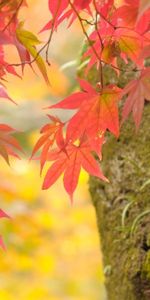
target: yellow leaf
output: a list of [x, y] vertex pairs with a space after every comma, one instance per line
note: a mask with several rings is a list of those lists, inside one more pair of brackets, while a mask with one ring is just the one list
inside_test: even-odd
[[42, 58], [37, 50], [35, 46], [39, 44], [40, 44], [40, 42], [34, 34], [29, 31], [23, 29], [22, 26], [23, 25], [21, 22], [16, 31], [16, 35], [18, 40], [26, 49], [33, 58], [35, 61], [46, 82], [49, 84], [49, 79], [48, 79], [46, 67], [44, 62]]
[[17, 37], [20, 42], [24, 45], [27, 45], [28, 47], [37, 45], [41, 43], [38, 39], [33, 33], [23, 29], [23, 22], [20, 22], [20, 23], [16, 31]]

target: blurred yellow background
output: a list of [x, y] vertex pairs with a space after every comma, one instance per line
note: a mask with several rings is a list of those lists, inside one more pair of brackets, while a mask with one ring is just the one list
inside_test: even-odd
[[[50, 59], [52, 66], [47, 69], [50, 80], [52, 86], [48, 87], [37, 70], [38, 76], [26, 65], [23, 80], [9, 75], [7, 86], [9, 94], [19, 105], [15, 106], [10, 103], [0, 103], [1, 115], [1, 122], [7, 123], [21, 131], [18, 136], [26, 154], [19, 160], [12, 160], [10, 168], [1, 158], [0, 175], [1, 173], [0, 190], [1, 206], [13, 219], [0, 221], [0, 232], [3, 236], [7, 248], [6, 252], [0, 251], [0, 300], [102, 300], [104, 292], [102, 266], [102, 262], [94, 209], [90, 201], [88, 190], [88, 175], [82, 171], [79, 186], [75, 194], [75, 201], [72, 208], [67, 195], [64, 191], [61, 179], [48, 191], [41, 191], [42, 179], [39, 174], [39, 164], [34, 161], [29, 162], [28, 159], [37, 138], [40, 127], [47, 122], [46, 113], [42, 108], [64, 97], [75, 87], [75, 67], [70, 67], [62, 73], [59, 68], [69, 61], [75, 60], [83, 37], [76, 23], [70, 32], [65, 25], [55, 35], [50, 48]], [[29, 7], [22, 10], [19, 17], [25, 20], [25, 27], [37, 34], [50, 18], [50, 14], [47, 7], [47, 0], [41, 1], [28, 1]], [[15, 49], [6, 48], [7, 57], [11, 63], [18, 60]], [[46, 40], [48, 33], [44, 33], [40, 35], [42, 42]], [[59, 112], [62, 118], [64, 112]]]

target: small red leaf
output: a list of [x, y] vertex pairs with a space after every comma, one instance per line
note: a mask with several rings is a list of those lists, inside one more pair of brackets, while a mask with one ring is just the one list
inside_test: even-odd
[[134, 120], [136, 127], [137, 131], [139, 128], [142, 116], [144, 105], [144, 103], [145, 99], [149, 101], [150, 101], [150, 68], [147, 68], [141, 72], [141, 76], [137, 79], [133, 80], [124, 88], [122, 92], [122, 96], [123, 96], [128, 93], [128, 97], [126, 98], [122, 113], [122, 123], [126, 120], [131, 111], [132, 111]]
[[43, 187], [43, 189], [47, 189], [60, 177], [63, 172], [64, 174], [64, 186], [66, 190], [70, 197], [71, 201], [73, 200], [73, 194], [77, 186], [80, 172], [82, 166], [90, 175], [96, 176], [102, 179], [103, 180], [108, 181], [101, 171], [98, 163], [94, 158], [91, 153], [91, 149], [89, 145], [86, 141], [81, 141], [83, 142], [80, 142], [79, 146], [77, 146], [73, 144], [68, 144], [68, 146], [66, 146], [66, 152], [68, 153], [68, 157], [62, 150], [58, 156], [56, 154], [56, 160], [51, 166], [48, 171], [44, 180]]
[[1, 98], [5, 98], [14, 103], [15, 104], [16, 104], [8, 95], [3, 86], [1, 84], [0, 86], [0, 96]]
[[115, 87], [111, 86], [104, 89], [102, 93], [88, 94], [88, 100], [83, 102], [80, 107], [79, 110], [72, 118], [69, 122], [67, 129], [67, 140], [75, 140], [81, 137], [86, 130], [87, 135], [95, 137], [99, 132], [103, 131], [105, 132], [108, 128], [114, 135], [119, 136], [119, 129], [118, 108], [118, 104], [120, 93], [120, 89], [114, 86]]
[[35, 154], [43, 145], [47, 140], [49, 136], [48, 134], [41, 136], [35, 145], [31, 155], [30, 160], [32, 159]]
[[43, 147], [42, 152], [40, 158], [40, 163], [41, 167], [40, 170], [40, 174], [42, 174], [42, 171], [46, 161], [47, 161], [47, 157], [49, 149], [52, 145], [53, 144], [53, 140], [47, 139], [47, 140], [44, 146]]
[[64, 184], [64, 186], [67, 192], [70, 196], [71, 200], [72, 203], [73, 199], [73, 194], [77, 186], [78, 182], [78, 180], [81, 168], [81, 160], [80, 151], [79, 153], [78, 148], [75, 148], [75, 149], [71, 156], [69, 157], [67, 166], [65, 171], [63, 180]]
[[47, 189], [58, 179], [65, 169], [66, 165], [67, 157], [63, 159], [64, 160], [59, 159], [55, 162], [52, 165], [48, 170], [47, 174], [46, 174], [42, 188], [43, 189]]
[[10, 216], [1, 209], [0, 210], [0, 218], [6, 217], [4, 218], [10, 218]]
[[0, 124], [0, 131], [7, 132], [12, 132], [16, 130], [8, 125], [4, 124]]

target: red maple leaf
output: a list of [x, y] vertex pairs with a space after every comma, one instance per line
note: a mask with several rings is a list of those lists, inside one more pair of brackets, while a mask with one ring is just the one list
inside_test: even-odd
[[9, 165], [9, 155], [19, 158], [18, 153], [17, 155], [16, 150], [21, 151], [22, 153], [22, 149], [20, 145], [15, 137], [10, 134], [13, 132], [15, 132], [15, 130], [11, 127], [5, 124], [0, 124], [0, 154]]
[[64, 146], [63, 129], [64, 123], [61, 122], [59, 118], [49, 115], [48, 114], [49, 119], [53, 122], [47, 124], [43, 126], [40, 132], [42, 135], [38, 140], [34, 147], [32, 154], [30, 159], [32, 159], [38, 150], [42, 148], [42, 151], [40, 156], [41, 172], [42, 172], [44, 166], [47, 159], [47, 156], [50, 149], [53, 145], [56, 140], [57, 147], [58, 146], [61, 150]]
[[89, 6], [92, 0], [74, 0], [71, 6], [68, 0], [49, 0], [49, 9], [52, 15], [52, 19], [42, 28], [41, 32], [47, 30], [51, 29], [53, 30], [57, 29], [57, 28], [65, 19], [69, 20], [70, 18], [69, 26], [72, 24], [77, 17], [77, 13], [81, 13], [79, 12], [85, 9], [86, 9], [87, 12], [90, 12]]
[[70, 119], [67, 128], [67, 141], [71, 140], [74, 141], [80, 138], [85, 133], [90, 137], [96, 137], [107, 129], [117, 136], [119, 135], [118, 105], [118, 101], [120, 93], [120, 89], [115, 86], [109, 86], [104, 88], [103, 91], [98, 93], [88, 82], [82, 80], [80, 83], [84, 91], [76, 93], [67, 98], [55, 105], [51, 106], [51, 108], [79, 109], [75, 115]]
[[[149, 26], [150, 10], [146, 10], [146, 6], [142, 8], [142, 0], [141, 3], [141, 8], [139, 5], [139, 0], [133, 0], [135, 1], [129, 0], [125, 0], [125, 3], [115, 10], [112, 16], [112, 21], [115, 25], [117, 19], [118, 26], [123, 26], [129, 29], [130, 28], [142, 34], [147, 30]], [[145, 0], [144, 0], [146, 5], [146, 1], [148, 1], [147, 4], [149, 3], [149, 0]], [[148, 9], [148, 5], [147, 6]]]
[[133, 80], [124, 88], [122, 92], [122, 96], [128, 94], [128, 96], [125, 102], [122, 113], [122, 122], [124, 122], [127, 118], [131, 111], [132, 111], [133, 117], [136, 127], [136, 129], [138, 129], [141, 121], [144, 105], [144, 103], [145, 99], [149, 101], [150, 101], [150, 67], [142, 71], [140, 77], [137, 79]]
[[[78, 146], [74, 144], [68, 144], [66, 148], [67, 154], [63, 152], [59, 153], [55, 152], [56, 156], [55, 157], [55, 161], [49, 168], [45, 177], [43, 185], [43, 189], [47, 189], [60, 177], [62, 173], [64, 173], [63, 182], [64, 182], [64, 186], [67, 192], [70, 196], [71, 202], [73, 199], [73, 194], [77, 186], [80, 172], [81, 171], [81, 167], [85, 170], [90, 174], [94, 176], [96, 176], [103, 180], [108, 181], [101, 171], [98, 163], [94, 158], [91, 153], [91, 148], [88, 143], [87, 141], [81, 141]], [[52, 153], [52, 157], [49, 159], [53, 160], [53, 154], [55, 153]]]
[[[90, 42], [91, 40], [92, 45], [87, 50], [84, 54], [84, 56], [89, 58], [88, 66], [87, 67], [87, 71], [95, 64], [99, 65], [100, 60], [107, 63], [112, 63], [117, 66], [116, 57], [121, 56], [124, 60], [126, 62], [128, 58], [136, 62], [141, 51], [147, 40], [142, 36], [136, 32], [130, 29], [124, 27], [122, 28], [112, 26], [104, 20], [101, 20], [98, 25], [98, 32], [96, 29], [89, 37]], [[99, 39], [98, 35], [102, 37]], [[117, 24], [114, 25], [117, 26]]]
[[136, 21], [138, 13], [138, 8], [139, 0], [134, 0], [134, 2], [131, 0], [125, 0], [123, 5], [122, 5], [114, 11], [113, 16], [112, 14], [112, 19], [113, 23], [115, 23], [117, 18], [118, 24], [118, 26], [127, 26], [129, 28], [134, 28]]

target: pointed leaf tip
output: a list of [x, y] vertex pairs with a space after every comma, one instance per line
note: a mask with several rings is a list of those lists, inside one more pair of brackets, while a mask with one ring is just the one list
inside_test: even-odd
[[0, 210], [0, 218], [4, 218], [2, 217], [9, 218], [10, 220], [11, 217], [1, 209]]

